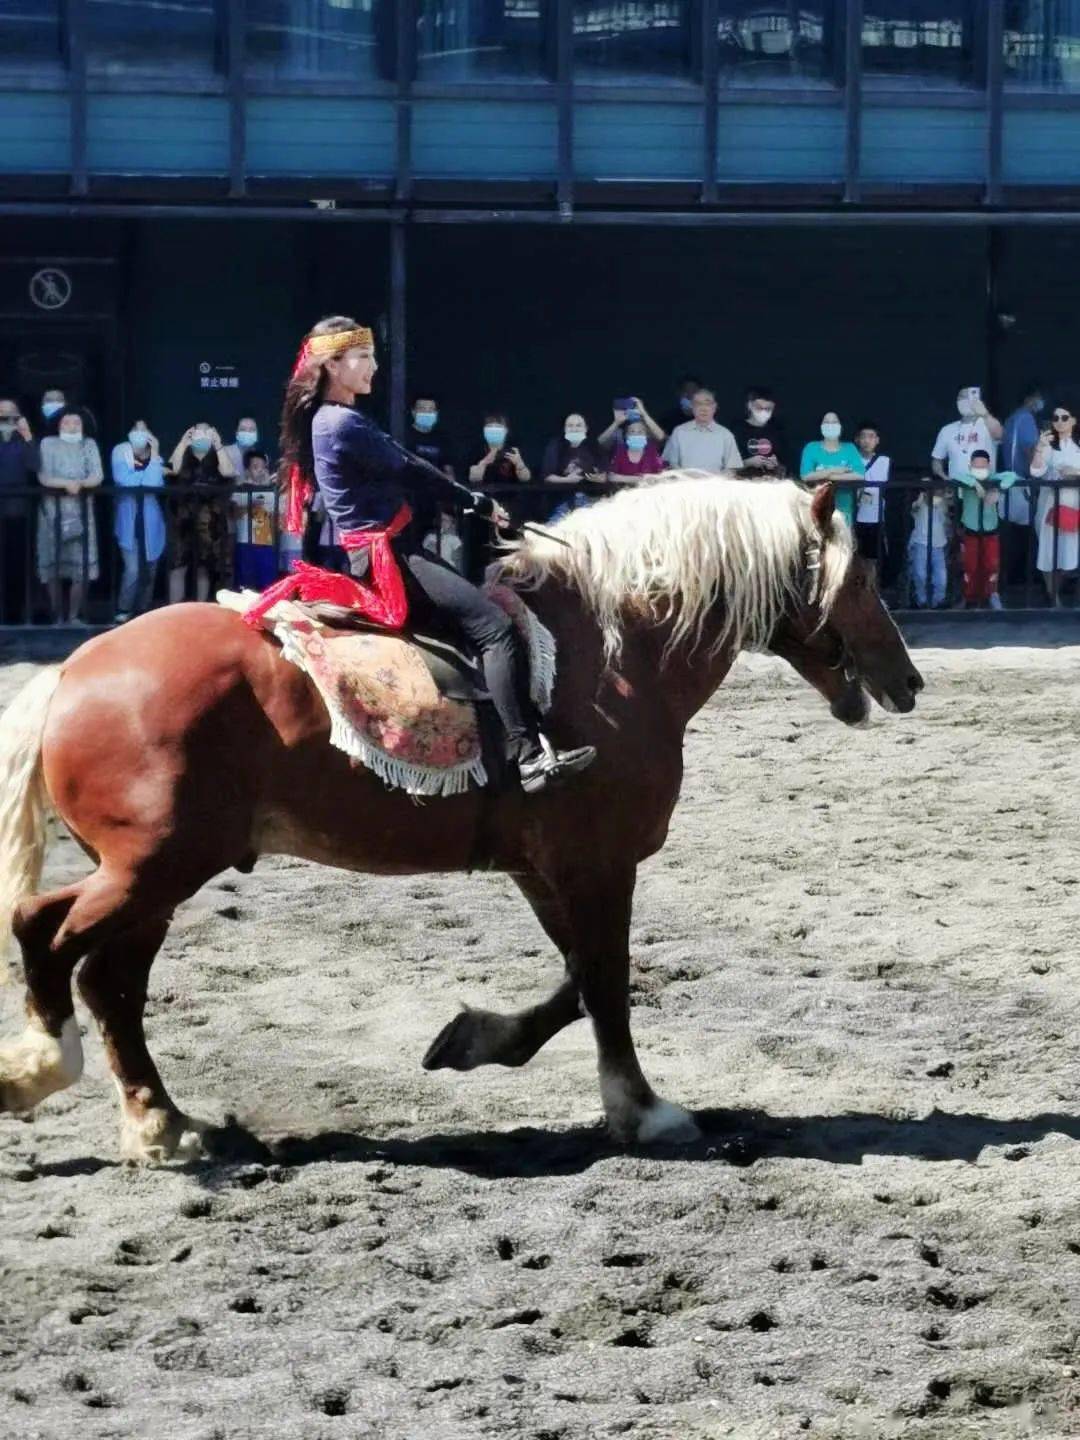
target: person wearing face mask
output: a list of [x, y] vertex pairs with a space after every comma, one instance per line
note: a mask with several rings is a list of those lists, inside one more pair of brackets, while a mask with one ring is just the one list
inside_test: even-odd
[[803, 449], [800, 465], [800, 478], [814, 487], [829, 480], [837, 484], [836, 509], [853, 527], [859, 486], [856, 482], [865, 477], [865, 461], [854, 443], [842, 441], [842, 426], [837, 412], [825, 412], [820, 425], [821, 439], [808, 442]]
[[30, 427], [15, 400], [0, 398], [0, 562], [3, 568], [0, 596], [0, 624], [15, 624], [28, 622], [27, 572], [33, 500], [19, 493], [36, 485], [39, 459]]
[[237, 424], [234, 442], [223, 447], [223, 451], [237, 476], [242, 476], [244, 469], [244, 457], [249, 451], [257, 446], [259, 439], [259, 430], [256, 420], [251, 417], [242, 417]]
[[855, 442], [864, 463], [864, 486], [859, 492], [854, 528], [857, 547], [862, 556], [880, 566], [886, 546], [886, 534], [884, 526], [884, 488], [888, 483], [891, 465], [890, 456], [880, 453], [880, 435], [877, 423], [863, 420], [856, 429]]
[[502, 412], [490, 412], [484, 417], [483, 434], [486, 451], [477, 462], [470, 467], [469, 478], [471, 484], [488, 486], [509, 483], [516, 481], [524, 483], [531, 480], [531, 473], [517, 447], [509, 446], [509, 421]]
[[[114, 535], [121, 554], [122, 574], [117, 601], [116, 622], [121, 623], [150, 608], [160, 560], [165, 548], [166, 534], [164, 516], [158, 498], [149, 494], [123, 494], [116, 500], [114, 516]], [[115, 446], [111, 455], [111, 471], [114, 485], [123, 490], [160, 490], [164, 484], [164, 466], [159, 451], [159, 443], [144, 420], [135, 420], [126, 439]]]
[[92, 439], [96, 431], [96, 420], [91, 410], [84, 405], [69, 404], [64, 391], [59, 388], [50, 388], [43, 393], [41, 404], [41, 435], [46, 436], [54, 436], [58, 434], [60, 416], [66, 410], [77, 413], [82, 420], [84, 437]]
[[[87, 583], [98, 578], [98, 548], [94, 507], [88, 493], [100, 485], [104, 474], [96, 442], [85, 435], [82, 415], [78, 410], [65, 408], [56, 416], [57, 434], [41, 440], [39, 481], [46, 489], [57, 492], [42, 503], [39, 512], [37, 535], [37, 564], [39, 578], [48, 590], [54, 624], [84, 625], [82, 610]], [[66, 608], [62, 605], [64, 582], [70, 583]]]
[[231, 484], [236, 475], [216, 429], [202, 422], [185, 431], [170, 460], [168, 480], [178, 489], [173, 505], [174, 521], [169, 538], [169, 592], [170, 604], [188, 598], [207, 599], [212, 592], [232, 582], [233, 552], [231, 533]]
[[965, 605], [972, 608], [984, 603], [996, 611], [1003, 608], [998, 586], [1000, 565], [999, 510], [1001, 496], [1015, 484], [1019, 477], [1011, 471], [996, 472], [992, 469], [990, 453], [984, 449], [972, 453], [968, 474], [957, 479], [961, 510], [960, 521], [963, 596]]
[[269, 469], [267, 453], [258, 449], [246, 449], [243, 458], [242, 484], [246, 487], [259, 487], [253, 491], [248, 488], [234, 493], [236, 524], [234, 563], [235, 583], [241, 588], [264, 589], [278, 578], [280, 568], [275, 543], [276, 534], [275, 525], [276, 500], [274, 478]]
[[631, 421], [625, 426], [621, 442], [615, 449], [610, 460], [608, 477], [611, 482], [625, 484], [634, 482], [649, 476], [663, 473], [665, 466], [660, 451], [643, 421]]
[[661, 433], [655, 436], [658, 445], [662, 446], [667, 438], [680, 425], [694, 419], [693, 396], [704, 388], [704, 382], [700, 376], [686, 373], [677, 383], [675, 405], [661, 417], [660, 424], [657, 428]]
[[[629, 405], [615, 405], [612, 412], [613, 416], [612, 422], [597, 436], [597, 445], [601, 451], [606, 452], [621, 445], [628, 425], [632, 423], [641, 422], [658, 447], [664, 445], [669, 432], [656, 422], [639, 396], [629, 396]], [[693, 415], [692, 405], [689, 415]]]
[[[419, 392], [413, 402], [410, 413], [410, 429], [405, 443], [409, 450], [437, 468], [451, 480], [455, 480], [455, 469], [447, 446], [439, 429], [439, 408], [437, 400], [430, 392]], [[425, 495], [418, 498], [418, 510], [416, 522], [421, 532], [426, 536], [434, 534], [439, 537], [447, 534], [447, 526], [453, 527], [456, 534], [457, 516], [451, 511], [448, 516], [441, 514], [434, 499]]]
[[762, 386], [751, 386], [746, 392], [746, 407], [744, 415], [735, 421], [730, 427], [745, 465], [765, 478], [775, 478], [785, 474], [788, 463], [788, 443], [783, 424], [776, 417], [776, 402], [772, 391]]
[[931, 454], [933, 474], [938, 478], [955, 482], [969, 471], [971, 457], [975, 450], [985, 450], [994, 459], [997, 453], [997, 442], [1002, 438], [1003, 428], [999, 421], [989, 413], [978, 386], [962, 387], [957, 396], [957, 408], [960, 418], [943, 426], [939, 432]]
[[588, 438], [586, 421], [580, 413], [573, 412], [565, 417], [562, 438], [552, 438], [545, 448], [542, 465], [542, 472], [546, 483], [554, 487], [574, 487], [572, 494], [560, 498], [554, 512], [541, 518], [555, 520], [577, 508], [591, 504], [599, 496], [595, 489], [590, 492], [588, 487], [604, 480], [605, 476], [598, 454]]

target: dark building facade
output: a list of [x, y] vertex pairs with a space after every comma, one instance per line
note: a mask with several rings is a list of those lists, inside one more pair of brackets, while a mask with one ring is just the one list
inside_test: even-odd
[[747, 380], [776, 387], [795, 438], [814, 434], [823, 409], [878, 418], [899, 461], [921, 463], [961, 384], [979, 380], [1000, 409], [1030, 372], [1066, 386], [1075, 364], [1066, 300], [1080, 255], [1080, 3], [1050, 0], [642, 0], [0, 0], [0, 376], [27, 402], [50, 382], [75, 392], [97, 413], [106, 443], [143, 415], [168, 446], [192, 420], [208, 418], [225, 431], [250, 412], [270, 431], [298, 336], [323, 312], [347, 311], [378, 327], [385, 363], [378, 403], [399, 430], [413, 389], [435, 390], [466, 459], [486, 405], [510, 408], [520, 440], [533, 457], [570, 408], [605, 422], [614, 394], [640, 393], [662, 410], [683, 370], [705, 375], [732, 411]]

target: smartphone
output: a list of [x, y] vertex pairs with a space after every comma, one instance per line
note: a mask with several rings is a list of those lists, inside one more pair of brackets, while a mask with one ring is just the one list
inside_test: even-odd
[[617, 410], [627, 411], [635, 409], [632, 396], [623, 398], [618, 398], [613, 401], [613, 408]]

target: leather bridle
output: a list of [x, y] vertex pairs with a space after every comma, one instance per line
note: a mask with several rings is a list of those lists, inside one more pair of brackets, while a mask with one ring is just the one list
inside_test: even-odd
[[[805, 550], [803, 592], [803, 600], [806, 608], [812, 608], [819, 603], [822, 590], [823, 554], [821, 545], [813, 542], [808, 542]], [[837, 635], [838, 647], [835, 659], [828, 663], [831, 670], [842, 670], [847, 683], [856, 683], [859, 679], [858, 670], [846, 640]]]

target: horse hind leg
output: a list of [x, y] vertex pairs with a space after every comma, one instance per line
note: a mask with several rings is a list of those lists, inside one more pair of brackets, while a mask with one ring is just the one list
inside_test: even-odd
[[138, 918], [128, 881], [99, 868], [85, 879], [69, 887], [20, 901], [13, 918], [13, 931], [22, 951], [26, 986], [27, 1026], [19, 1040], [0, 1048], [0, 1111], [23, 1113], [33, 1109], [48, 1096], [75, 1083], [82, 1073], [82, 1048], [72, 1002], [71, 979], [75, 965], [97, 945]]
[[150, 969], [168, 930], [172, 915], [134, 925], [93, 950], [78, 974], [79, 992], [99, 1025], [106, 1055], [121, 1101], [121, 1147], [124, 1158], [135, 1162], [158, 1163], [177, 1158], [198, 1158], [204, 1154], [201, 1136], [207, 1127], [183, 1114], [171, 1099], [147, 1047], [143, 1019]]
[[32, 1110], [48, 1096], [75, 1083], [81, 1076], [83, 1065], [82, 1045], [72, 1003], [71, 976], [81, 952], [71, 947], [58, 954], [52, 949], [59, 931], [78, 902], [83, 889], [82, 883], [20, 902], [13, 920], [13, 929], [22, 951], [26, 986], [26, 1027], [20, 1038], [0, 1047], [0, 1112], [24, 1113]]

